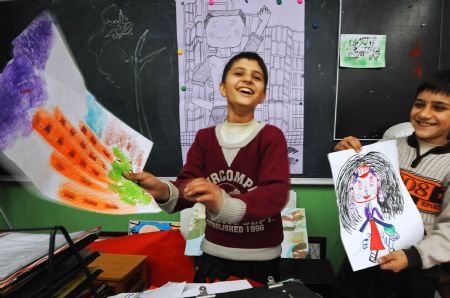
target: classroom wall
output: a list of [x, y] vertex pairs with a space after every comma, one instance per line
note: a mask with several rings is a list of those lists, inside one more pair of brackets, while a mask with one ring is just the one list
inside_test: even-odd
[[[72, 208], [43, 199], [35, 191], [28, 182], [25, 187], [20, 183], [4, 184], [0, 189], [0, 204], [14, 228], [39, 227], [61, 225], [67, 228], [69, 232], [101, 226], [103, 231], [127, 231], [128, 219], [157, 220], [168, 220], [179, 221], [179, 214], [170, 215], [164, 212], [153, 214], [127, 215], [111, 215], [95, 213]], [[327, 256], [336, 272], [343, 258], [344, 253], [339, 234], [338, 210], [336, 205], [335, 194], [333, 186], [315, 186], [299, 185], [292, 188], [297, 194], [297, 203], [298, 207], [306, 208], [306, 217], [309, 236], [320, 236], [327, 237]], [[0, 228], [7, 228], [6, 222], [0, 217]]]

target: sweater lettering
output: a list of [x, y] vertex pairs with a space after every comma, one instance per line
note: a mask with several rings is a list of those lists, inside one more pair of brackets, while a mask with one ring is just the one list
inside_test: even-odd
[[436, 181], [431, 180], [409, 172], [401, 169], [400, 173], [403, 181], [414, 202], [419, 210], [419, 211], [423, 212], [437, 215], [441, 213], [442, 209], [442, 203], [444, 195], [446, 188], [441, 184]]
[[240, 184], [243, 188], [247, 189], [252, 187], [254, 184], [253, 180], [238, 171], [234, 171], [231, 169], [227, 169], [229, 170], [219, 170], [218, 173], [211, 173], [208, 178], [208, 180], [218, 185], [222, 182], [234, 182]]
[[[254, 221], [246, 223], [242, 225], [238, 225], [221, 223], [215, 222], [210, 219], [206, 219], [206, 222], [208, 226], [218, 230], [234, 233], [241, 233], [245, 232], [248, 233], [263, 232], [265, 228], [264, 222], [267, 220], [265, 219], [258, 221]], [[271, 222], [270, 220], [267, 222]]]
[[237, 233], [243, 233], [244, 231], [244, 227], [242, 226], [234, 225], [219, 223], [213, 221], [209, 219], [207, 219], [207, 225], [215, 229], [228, 232]]

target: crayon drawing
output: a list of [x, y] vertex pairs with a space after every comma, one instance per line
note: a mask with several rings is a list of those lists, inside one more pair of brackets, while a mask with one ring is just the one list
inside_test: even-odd
[[269, 77], [265, 101], [256, 108], [255, 115], [256, 120], [275, 125], [282, 129], [288, 142], [291, 171], [294, 174], [302, 173], [303, 156], [304, 78], [304, 4], [299, 4], [295, 1], [286, 1], [281, 5], [277, 5], [276, 1], [255, 1], [233, 0], [218, 1], [211, 4], [205, 0], [176, 0], [177, 18], [177, 35], [178, 45], [182, 52], [178, 59], [179, 77], [179, 84], [187, 88], [180, 93], [180, 137], [184, 162], [188, 150], [194, 139], [196, 133], [199, 129], [215, 125], [224, 121], [227, 114], [227, 99], [221, 96], [219, 88], [224, 67], [231, 57], [242, 51], [258, 52], [268, 67]]
[[340, 67], [357, 68], [380, 68], [385, 67], [386, 35], [370, 35], [348, 34], [341, 34], [340, 39]]
[[0, 76], [0, 148], [6, 156], [18, 166], [47, 198], [70, 206], [98, 212], [122, 214], [159, 211], [150, 195], [133, 182], [122, 177], [123, 172], [142, 170], [152, 147], [152, 143], [125, 124], [100, 105], [88, 91], [73, 59], [50, 15], [45, 11], [39, 16], [13, 41], [14, 57], [6, 66]]
[[421, 218], [415, 206], [400, 177], [395, 140], [363, 147], [362, 153], [355, 153], [354, 149], [329, 154], [329, 159], [332, 169], [336, 192], [342, 241], [354, 271], [377, 265], [378, 258], [395, 250], [407, 247], [419, 241], [423, 235], [423, 226]]
[[179, 230], [180, 228], [180, 222], [160, 221], [135, 220], [129, 220], [128, 231], [128, 235], [139, 234], [153, 232], [171, 230]]

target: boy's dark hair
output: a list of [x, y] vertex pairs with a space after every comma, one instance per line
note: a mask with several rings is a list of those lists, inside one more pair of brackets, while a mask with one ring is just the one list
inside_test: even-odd
[[433, 93], [441, 93], [447, 95], [445, 96], [450, 96], [450, 69], [446, 69], [444, 70], [440, 70], [435, 72], [431, 75], [423, 82], [417, 87], [416, 97], [420, 93], [424, 91], [429, 91]]
[[222, 83], [226, 83], [225, 82], [226, 77], [232, 66], [235, 62], [241, 59], [246, 59], [254, 61], [256, 61], [263, 72], [264, 78], [264, 91], [266, 91], [268, 80], [268, 71], [263, 59], [256, 53], [254, 52], [242, 52], [238, 54], [237, 54], [231, 58], [225, 66], [223, 72], [222, 79]]

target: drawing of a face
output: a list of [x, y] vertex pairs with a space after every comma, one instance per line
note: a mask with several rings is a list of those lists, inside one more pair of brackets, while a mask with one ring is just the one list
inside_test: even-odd
[[233, 15], [229, 16], [217, 16], [210, 18], [205, 28], [206, 32], [207, 40], [208, 45], [212, 47], [223, 48], [229, 48], [238, 46], [241, 42], [243, 34], [244, 28], [244, 24], [241, 17], [238, 15]]
[[377, 177], [370, 169], [367, 165], [363, 165], [356, 170], [354, 174], [354, 179], [352, 185], [352, 193], [354, 200], [358, 203], [364, 203], [372, 200], [377, 198], [378, 192], [378, 184]]

